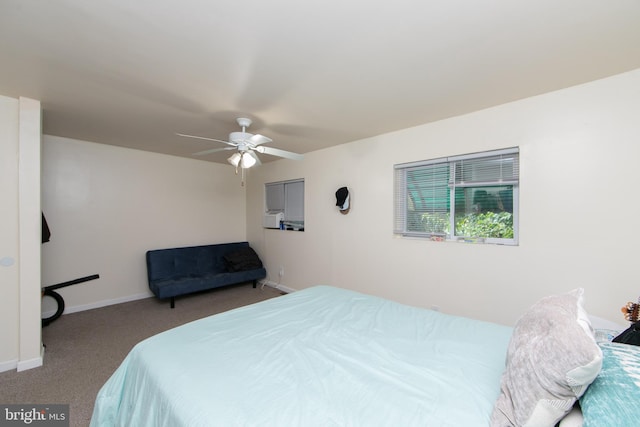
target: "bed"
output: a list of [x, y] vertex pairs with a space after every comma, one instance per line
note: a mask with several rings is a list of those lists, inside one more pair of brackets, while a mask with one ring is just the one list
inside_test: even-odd
[[[325, 286], [311, 288], [195, 321], [144, 340], [134, 347], [97, 396], [90, 426], [388, 426], [470, 426], [509, 425], [505, 417], [517, 417], [518, 408], [497, 409], [502, 396], [510, 393], [507, 378], [514, 328], [409, 306], [343, 289]], [[581, 396], [574, 395], [569, 407]]]

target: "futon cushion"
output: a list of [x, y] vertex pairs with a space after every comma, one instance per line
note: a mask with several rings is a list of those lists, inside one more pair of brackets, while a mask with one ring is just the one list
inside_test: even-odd
[[583, 305], [583, 289], [579, 288], [565, 294], [552, 296], [544, 298], [530, 308], [517, 322], [507, 352], [506, 369], [502, 377], [501, 392], [495, 404], [491, 419], [491, 427], [520, 426], [553, 426], [570, 411], [574, 404], [599, 373], [602, 365], [602, 353], [595, 340], [593, 330]]

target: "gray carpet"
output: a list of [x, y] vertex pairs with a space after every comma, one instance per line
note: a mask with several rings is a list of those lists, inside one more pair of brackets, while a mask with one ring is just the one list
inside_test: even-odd
[[100, 388], [115, 370], [134, 345], [144, 339], [163, 331], [200, 318], [282, 295], [280, 291], [269, 287], [253, 289], [250, 283], [177, 298], [175, 310], [169, 309], [169, 303], [151, 298], [65, 315], [43, 329], [43, 342], [46, 346], [44, 366], [18, 373], [14, 371], [0, 373], [0, 403], [7, 404], [41, 403], [46, 404], [70, 404], [70, 425], [80, 427], [88, 426], [92, 412], [95, 398]]

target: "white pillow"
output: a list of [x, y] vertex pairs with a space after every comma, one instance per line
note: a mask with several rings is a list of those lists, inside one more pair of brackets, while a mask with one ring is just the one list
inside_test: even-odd
[[579, 406], [574, 406], [572, 410], [559, 422], [559, 427], [583, 427], [583, 416], [581, 410]]
[[518, 320], [511, 338], [507, 353], [506, 368], [501, 381], [501, 392], [495, 404], [491, 419], [491, 427], [520, 426], [526, 427], [543, 426], [552, 427], [570, 411], [574, 404], [599, 373], [602, 365], [602, 352], [596, 343], [589, 319], [583, 307], [583, 289], [579, 288], [565, 294], [546, 297], [535, 304]]

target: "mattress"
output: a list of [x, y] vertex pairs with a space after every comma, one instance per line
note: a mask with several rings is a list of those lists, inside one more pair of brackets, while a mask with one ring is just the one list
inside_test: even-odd
[[328, 286], [317, 286], [311, 288], [195, 321], [147, 339], [134, 347], [97, 396], [91, 426], [379, 426], [487, 426], [500, 388], [500, 378], [505, 366], [505, 356], [512, 328], [400, 304], [388, 300]]

